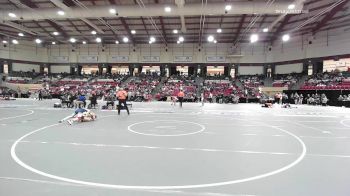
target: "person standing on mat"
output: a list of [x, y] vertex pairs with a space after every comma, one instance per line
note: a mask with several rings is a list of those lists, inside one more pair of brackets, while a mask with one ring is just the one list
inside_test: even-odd
[[184, 99], [184, 95], [185, 95], [182, 89], [181, 89], [177, 96], [180, 104], [180, 107], [182, 107], [183, 99]]
[[201, 93], [201, 98], [202, 108], [204, 105], [205, 97], [204, 92], [203, 90]]
[[128, 95], [126, 91], [122, 88], [120, 88], [116, 95], [118, 100], [118, 115], [120, 115], [121, 105], [122, 103], [123, 105], [127, 111], [128, 115], [130, 114], [129, 111], [128, 107], [126, 103], [127, 95]]
[[40, 90], [39, 89], [39, 94], [38, 95], [39, 101], [43, 99], [42, 95], [42, 91]]

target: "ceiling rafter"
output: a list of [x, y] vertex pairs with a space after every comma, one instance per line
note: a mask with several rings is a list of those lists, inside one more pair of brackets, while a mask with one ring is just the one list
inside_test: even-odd
[[[12, 23], [24, 28], [14, 27], [8, 25], [0, 30], [1, 33], [7, 33], [17, 36], [17, 32], [26, 32], [24, 29], [35, 32], [20, 39], [31, 39], [35, 37], [46, 37], [47, 41], [57, 39], [66, 41], [71, 35], [81, 40], [85, 37], [86, 41], [95, 37], [89, 32], [94, 28], [77, 17], [78, 18], [66, 19], [63, 17], [56, 20], [50, 20], [43, 18], [38, 21], [31, 20], [13, 21]], [[129, 40], [134, 44], [143, 43], [148, 43], [149, 36], [153, 35], [157, 35], [157, 30], [154, 30], [152, 23], [148, 22], [146, 16], [138, 17], [130, 17], [124, 18], [120, 17], [106, 16], [103, 20], [107, 21], [111, 26], [120, 27], [120, 31], [110, 31], [101, 23], [97, 17], [88, 17], [92, 24], [96, 24], [97, 28], [104, 29], [103, 40], [115, 40], [117, 36], [128, 36]], [[246, 40], [246, 38], [241, 39], [242, 33], [249, 23], [247, 17], [251, 15], [246, 15], [245, 20], [242, 21], [243, 15], [231, 15], [220, 14], [216, 15], [206, 16], [206, 29], [210, 32], [214, 32], [220, 26], [223, 30], [222, 34], [218, 35], [217, 40], [227, 40], [227, 43], [232, 43], [232, 40]], [[275, 28], [268, 30], [271, 32], [259, 41], [275, 42], [285, 32], [293, 30], [293, 27], [299, 25], [316, 14], [321, 10], [331, 5], [331, 0], [306, 0], [303, 8], [309, 10], [309, 14], [301, 14], [299, 18], [288, 15], [279, 22]], [[316, 33], [339, 28], [348, 28], [350, 24], [348, 21], [350, 14], [342, 11], [349, 8], [349, 4], [343, 3], [334, 8], [317, 19], [316, 23], [311, 23], [304, 26], [292, 35]], [[57, 6], [50, 0], [8, 0], [5, 2], [0, 2], [0, 6], [18, 11], [21, 9], [33, 8], [34, 9], [57, 9]], [[175, 43], [178, 35], [173, 34], [172, 30], [182, 24], [177, 16], [164, 16], [153, 17], [159, 28], [159, 33], [163, 34], [166, 41], [170, 40], [170, 43]], [[195, 39], [194, 33], [198, 30], [198, 25], [199, 15], [195, 15], [186, 17], [187, 32], [183, 32], [186, 37], [186, 42]], [[87, 5], [102, 5], [109, 4], [117, 6], [137, 3], [135, 0], [131, 1], [125, 0], [78, 0]], [[276, 19], [277, 15], [263, 14], [257, 24], [250, 30], [254, 32], [260, 32], [267, 24], [271, 23]], [[171, 0], [143, 0], [147, 7], [166, 5]], [[56, 0], [69, 7], [77, 8], [78, 6], [74, 0]], [[53, 31], [59, 32], [61, 36], [52, 36]], [[130, 29], [134, 29], [138, 31], [135, 35], [131, 33]], [[219, 1], [213, 0], [208, 0], [208, 2], [215, 3]], [[196, 0], [187, 3], [197, 3], [200, 1]], [[220, 0], [221, 3], [227, 0]], [[288, 17], [289, 19], [285, 22]]]
[[240, 22], [238, 26], [238, 28], [236, 32], [235, 37], [233, 40], [233, 43], [235, 43], [237, 39], [238, 39], [242, 29], [244, 21], [245, 20], [247, 15], [245, 14], [243, 14], [240, 20]]
[[349, 1], [350, 0], [348, 0], [338, 5], [330, 11], [323, 17], [321, 21], [317, 23], [317, 25], [313, 30], [312, 28], [312, 33], [315, 34], [316, 34], [319, 29], [321, 28], [328, 22], [339, 12], [340, 12]]
[[270, 41], [269, 41], [272, 46], [275, 40], [276, 41], [277, 38], [282, 31], [284, 27], [288, 24], [288, 22], [292, 16], [293, 15], [286, 15], [281, 23], [271, 37]]
[[[163, 18], [162, 16], [159, 16], [160, 24], [161, 24], [162, 32], [164, 36], [165, 41], [167, 42], [167, 38], [166, 34], [165, 27], [164, 23]], [[155, 3], [158, 4], [159, 4], [159, 0], [155, 0]]]
[[124, 18], [120, 18], [121, 21], [123, 26], [126, 31], [129, 38], [130, 40], [131, 38], [132, 43], [135, 44], [135, 42], [134, 38], [131, 33], [131, 31], [129, 27]]
[[259, 28], [262, 28], [263, 24], [264, 24], [267, 17], [266, 13], [265, 15], [262, 16], [262, 19], [259, 25]]
[[[69, 37], [68, 36], [66, 32], [58, 25], [54, 22], [50, 20], [46, 19], [44, 21], [46, 22], [60, 34], [65, 38]], [[21, 3], [31, 8], [35, 9], [40, 7], [35, 4], [37, 3], [35, 3], [30, 0], [20, 0]], [[49, 36], [53, 38], [57, 41], [58, 41], [57, 38], [52, 36], [51, 33], [52, 32], [47, 31], [45, 27], [44, 27], [37, 21], [33, 21], [33, 23], [34, 23], [44, 31]]]
[[54, 22], [50, 20], [46, 20], [46, 22], [47, 22], [61, 35], [65, 38], [68, 38], [69, 36], [61, 27]]
[[[134, 46], [136, 44], [133, 36], [131, 33], [130, 29], [124, 17], [119, 17], [120, 21], [124, 28], [127, 34], [129, 40], [131, 40], [131, 42]], [[113, 5], [117, 4], [116, 3], [115, 1], [109, 0], [109, 2]], [[120, 1], [118, 0], [119, 1], [117, 1], [119, 5], [120, 3]]]
[[143, 26], [148, 36], [149, 36], [149, 33], [147, 27], [143, 18], [144, 17], [141, 17], [142, 23]]

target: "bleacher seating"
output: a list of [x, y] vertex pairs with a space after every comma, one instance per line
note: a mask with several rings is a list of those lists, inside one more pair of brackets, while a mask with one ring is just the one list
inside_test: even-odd
[[301, 90], [346, 90], [350, 89], [350, 77], [346, 77], [341, 73], [334, 72], [330, 73], [324, 72], [326, 73], [321, 73], [310, 76], [308, 78], [305, 83], [301, 86]]
[[262, 75], [246, 76], [242, 75], [244, 76], [239, 76], [237, 79], [240, 81], [244, 88], [243, 90], [248, 98], [260, 98], [261, 94], [259, 88], [264, 86], [264, 76]]
[[153, 91], [159, 83], [161, 79], [161, 77], [155, 74], [151, 74], [145, 75], [147, 74], [142, 74], [137, 77], [135, 77], [128, 82], [125, 87], [128, 89], [129, 99], [139, 101], [149, 101], [153, 99], [152, 95]]
[[157, 94], [157, 98], [161, 98], [175, 96], [179, 93], [181, 89], [184, 91], [185, 95], [184, 99], [193, 101], [196, 97], [196, 95], [197, 87], [195, 83], [194, 77], [188, 76], [183, 76], [176, 75], [172, 76], [166, 81], [162, 87], [161, 91]]
[[272, 78], [274, 79], [273, 83], [273, 87], [289, 87], [293, 84], [296, 84], [298, 80], [302, 77], [302, 74], [299, 74], [294, 73], [290, 74], [282, 74], [276, 75]]
[[32, 79], [33, 79], [41, 74], [34, 72], [27, 71], [29, 72], [17, 71], [13, 71], [7, 76], [6, 81], [10, 83], [14, 83], [21, 84], [31, 83]]

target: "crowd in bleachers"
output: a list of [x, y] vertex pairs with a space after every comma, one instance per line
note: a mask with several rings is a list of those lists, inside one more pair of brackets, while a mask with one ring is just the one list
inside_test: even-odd
[[104, 95], [103, 93], [120, 85], [120, 81], [125, 77], [128, 77], [126, 76], [114, 76], [119, 78], [118, 80], [114, 80], [111, 82], [98, 82], [98, 80], [94, 82], [88, 83], [88, 82], [90, 78], [89, 78], [85, 76], [68, 76], [56, 82], [51, 83], [49, 89], [49, 93], [54, 97], [59, 97], [66, 94], [72, 95], [79, 94], [88, 94], [94, 92], [97, 96], [101, 97]]
[[238, 103], [240, 97], [244, 97], [242, 92], [232, 81], [228, 80], [206, 80], [203, 85], [202, 88], [204, 99], [205, 99], [209, 102], [224, 103]]
[[121, 74], [115, 73], [111, 74], [105, 73], [95, 77], [92, 82], [91, 85], [115, 85], [113, 86], [121, 85], [119, 84], [129, 76], [126, 74]]
[[[124, 83], [123, 87], [127, 89], [129, 100], [138, 101], [163, 100], [169, 100], [170, 97], [176, 97], [182, 89], [185, 95], [185, 101], [199, 101], [202, 93], [205, 100], [209, 102], [226, 103], [235, 102], [241, 99], [252, 99], [259, 98], [263, 96], [260, 91], [260, 87], [263, 87], [265, 78], [263, 75], [243, 76], [239, 76], [236, 78], [242, 85], [242, 86], [236, 81], [232, 81], [231, 78], [220, 74], [209, 76], [198, 79], [194, 76], [186, 76], [179, 73], [163, 79], [158, 73], [142, 73], [130, 78], [129, 74], [120, 74], [116, 73], [112, 74], [99, 74], [95, 73], [91, 74], [84, 74], [79, 76], [66, 73], [52, 74], [43, 74], [39, 80], [38, 73], [32, 72], [12, 72], [8, 76], [4, 76], [3, 80], [14, 83], [25, 83], [32, 82], [32, 78], [36, 78], [37, 83], [43, 83], [43, 87], [40, 91], [42, 98], [60, 98], [71, 103], [81, 95], [85, 95], [88, 100], [94, 95], [98, 99], [115, 99], [115, 93], [122, 83]], [[346, 73], [332, 72], [327, 72], [310, 75], [302, 86], [300, 90], [346, 90], [350, 89], [350, 77]], [[284, 100], [290, 100], [290, 103], [305, 104], [321, 104], [326, 100], [325, 97], [316, 93], [309, 95], [305, 94], [282, 95]], [[301, 74], [291, 73], [293, 74], [275, 75], [273, 77], [272, 87], [288, 87], [297, 83], [300, 78], [307, 78]], [[344, 102], [349, 102], [350, 97], [347, 95], [341, 95], [337, 100], [333, 96], [332, 100]], [[9, 90], [4, 89], [0, 89], [0, 96]], [[32, 97], [39, 97], [39, 91], [32, 94]], [[25, 94], [23, 88], [21, 94]], [[123, 82], [129, 78], [127, 83]], [[269, 85], [271, 81], [266, 80]], [[13, 91], [15, 95], [17, 91]], [[14, 78], [21, 78], [20, 80]], [[196, 81], [202, 81], [197, 83]]]
[[264, 75], [256, 75], [252, 76], [239, 76], [238, 78], [242, 84], [246, 87], [252, 87], [256, 88], [262, 86], [264, 86]]
[[211, 74], [213, 75], [209, 75], [205, 76], [205, 80], [228, 80], [231, 78], [222, 74]]
[[69, 74], [65, 72], [63, 73], [57, 73], [43, 74], [42, 78], [41, 78], [36, 82], [39, 83], [49, 83], [49, 84], [54, 82], [58, 82], [57, 81], [62, 79], [70, 75], [71, 74]]
[[128, 90], [128, 98], [129, 100], [140, 101], [149, 101], [152, 99], [155, 88], [157, 87], [161, 80], [161, 77], [156, 74], [141, 74], [137, 77], [133, 77], [125, 86]]
[[185, 94], [184, 100], [187, 101], [196, 101], [197, 99], [197, 87], [194, 76], [174, 75], [170, 77], [169, 77], [167, 81], [165, 81], [165, 82], [160, 90], [156, 96], [156, 99], [161, 100], [166, 100], [167, 97], [177, 96], [177, 94], [181, 91], [179, 90], [183, 90]]
[[302, 85], [301, 89], [304, 90], [335, 90], [346, 89], [350, 89], [350, 77], [344, 77], [342, 73], [336, 72], [327, 72], [323, 73], [320, 73], [309, 76], [306, 82]]
[[297, 83], [297, 81], [301, 79], [302, 75], [302, 74], [293, 73], [291, 74], [278, 74], [273, 76], [273, 87], [290, 87], [292, 85]]
[[244, 88], [244, 93], [246, 97], [255, 98], [259, 98], [261, 95], [259, 88], [263, 86], [264, 86], [264, 75], [245, 76], [243, 75], [244, 76], [239, 76], [237, 79], [240, 81]]
[[35, 70], [31, 71], [26, 71], [28, 72], [19, 71], [14, 71], [9, 74], [6, 79], [7, 82], [11, 83], [24, 84], [32, 82], [30, 81], [41, 74], [35, 72]]

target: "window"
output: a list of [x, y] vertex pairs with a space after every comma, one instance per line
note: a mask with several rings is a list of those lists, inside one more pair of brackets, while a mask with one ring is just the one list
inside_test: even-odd
[[224, 66], [207, 66], [207, 75], [209, 76], [220, 75], [224, 75]]
[[4, 74], [8, 74], [9, 70], [8, 69], [8, 65], [6, 62], [3, 66], [3, 72]]
[[337, 61], [331, 60], [327, 60], [323, 61], [323, 72], [331, 72], [337, 70], [342, 72], [343, 71], [348, 71], [348, 70], [350, 67], [350, 58], [344, 58], [346, 59], [341, 59]]
[[235, 68], [231, 68], [230, 76], [233, 78], [235, 78], [235, 70], [236, 72]]
[[313, 66], [314, 65], [310, 64], [308, 66], [308, 75], [313, 75]]

